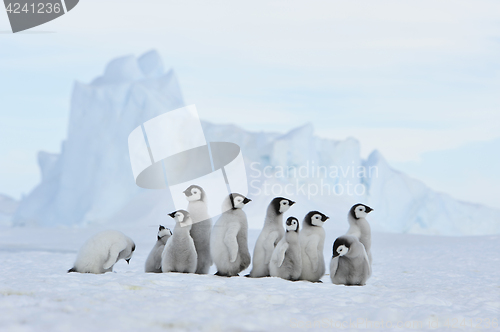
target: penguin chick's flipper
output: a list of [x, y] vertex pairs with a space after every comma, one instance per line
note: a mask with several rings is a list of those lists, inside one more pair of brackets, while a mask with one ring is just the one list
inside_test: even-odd
[[124, 250], [127, 246], [127, 242], [125, 241], [120, 241], [120, 242], [113, 245], [110, 249], [108, 259], [103, 265], [103, 268], [106, 270], [110, 268], [117, 262], [120, 252]]
[[264, 262], [265, 264], [269, 264], [274, 249], [275, 249], [277, 238], [278, 240], [279, 234], [277, 231], [272, 231], [274, 232], [270, 232], [266, 239], [264, 243], [264, 249], [265, 255]]
[[332, 257], [332, 259], [330, 265], [330, 275], [332, 279], [333, 280], [337, 271], [338, 267], [339, 260], [339, 256], [335, 256], [337, 257]]
[[73, 267], [67, 271], [67, 273], [78, 272], [75, 267]]
[[276, 248], [278, 254], [277, 257], [277, 261], [274, 263], [279, 267], [281, 267], [283, 263], [285, 256], [286, 250], [288, 249], [289, 245], [288, 243], [284, 242]]
[[237, 225], [233, 225], [229, 227], [229, 228], [226, 232], [224, 239], [224, 242], [228, 249], [230, 262], [233, 263], [235, 262], [238, 256], [238, 248], [237, 235], [240, 229], [240, 225], [238, 223]]
[[311, 238], [307, 244], [305, 250], [306, 253], [311, 262], [313, 272], [317, 271], [319, 266], [319, 262], [317, 249], [319, 240], [319, 236], [311, 236]]

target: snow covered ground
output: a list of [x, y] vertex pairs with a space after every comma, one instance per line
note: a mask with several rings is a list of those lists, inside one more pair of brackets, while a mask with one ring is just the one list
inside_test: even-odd
[[[242, 277], [226, 278], [211, 275], [173, 274], [143, 274], [144, 262], [155, 241], [156, 226], [149, 227], [122, 227], [122, 231], [133, 238], [138, 246], [129, 266], [123, 260], [115, 265], [115, 272], [102, 275], [65, 273], [72, 265], [79, 247], [88, 237], [101, 229], [97, 226], [85, 228], [0, 228], [0, 331], [163, 331], [167, 330], [240, 331], [334, 330], [339, 329], [401, 330], [401, 327], [429, 330], [443, 329], [446, 323], [456, 326], [456, 330], [473, 330], [476, 325], [487, 331], [500, 317], [500, 236], [451, 237], [374, 233], [373, 238], [373, 274], [365, 287], [348, 287], [332, 285], [327, 274], [323, 279], [323, 283], [291, 282], [275, 278], [251, 279]], [[326, 231], [325, 260], [329, 264], [332, 243], [340, 231]], [[251, 229], [249, 245], [253, 248], [258, 231]]]

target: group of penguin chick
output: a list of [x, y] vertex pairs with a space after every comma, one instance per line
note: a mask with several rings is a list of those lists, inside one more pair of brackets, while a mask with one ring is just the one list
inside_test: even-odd
[[[248, 224], [246, 215], [242, 208], [251, 200], [240, 194], [232, 193], [222, 203], [222, 214], [213, 227], [207, 209], [205, 191], [200, 186], [192, 185], [183, 192], [189, 202], [187, 210], [178, 210], [168, 215], [177, 220], [173, 232], [163, 226], [159, 227], [157, 241], [146, 261], [145, 272], [162, 273], [173, 272], [207, 274], [213, 262], [217, 269], [216, 275], [229, 277], [236, 276], [250, 265], [251, 257], [248, 248]], [[283, 197], [275, 197], [268, 206], [263, 228], [258, 238], [254, 249], [252, 270], [247, 277], [255, 278], [272, 276], [294, 281], [299, 280], [319, 282], [325, 273], [325, 266], [323, 254], [325, 232], [322, 226], [329, 217], [318, 211], [311, 211], [304, 217], [300, 233], [298, 219], [290, 216], [286, 221], [286, 230], [283, 226], [283, 215], [295, 202]], [[364, 285], [371, 274], [371, 230], [365, 216], [373, 209], [363, 204], [356, 204], [349, 210], [348, 217], [350, 227], [346, 234], [337, 238], [333, 245], [333, 253], [330, 265], [330, 277], [333, 284], [352, 285]], [[135, 249], [135, 244], [130, 238], [117, 231], [106, 231], [98, 234], [87, 241], [80, 250], [73, 268], [67, 272], [102, 273], [112, 271], [113, 266], [119, 259], [125, 259], [128, 263]]]

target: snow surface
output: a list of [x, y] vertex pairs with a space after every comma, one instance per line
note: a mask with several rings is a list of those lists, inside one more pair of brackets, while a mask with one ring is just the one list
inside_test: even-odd
[[[172, 70], [165, 72], [160, 56], [154, 50], [138, 57], [126, 56], [111, 61], [102, 75], [89, 84], [76, 82], [73, 91], [67, 140], [63, 141], [61, 154], [40, 153], [38, 158], [43, 180], [21, 203], [13, 219], [14, 225], [32, 225], [49, 226], [58, 225], [113, 224], [149, 225], [173, 210], [172, 198], [167, 190], [144, 190], [135, 185], [128, 156], [127, 137], [134, 128], [156, 116], [183, 106], [184, 102], [176, 77]], [[334, 228], [337, 223], [343, 221], [350, 207], [361, 201], [375, 209], [370, 221], [374, 230], [385, 232], [452, 235], [471, 235], [500, 234], [500, 210], [458, 201], [447, 195], [435, 192], [421, 182], [392, 169], [379, 152], [375, 151], [364, 161], [360, 156], [360, 143], [353, 138], [340, 141], [315, 137], [313, 125], [308, 124], [284, 134], [246, 131], [234, 125], [218, 125], [204, 122], [203, 127], [207, 141], [225, 141], [237, 143], [242, 149], [249, 179], [251, 204], [247, 208], [250, 228], [260, 228], [263, 215], [270, 200], [276, 196], [285, 196], [298, 202], [291, 211], [300, 220], [309, 210], [319, 210], [332, 218], [325, 228]], [[266, 169], [275, 174], [281, 168], [308, 168], [306, 176], [279, 177], [275, 175], [268, 179], [262, 172]], [[323, 178], [313, 175], [312, 170], [321, 166], [328, 168], [328, 177]], [[341, 196], [331, 192], [334, 186], [345, 191]], [[340, 174], [331, 176], [331, 167], [336, 167]], [[368, 172], [360, 175], [358, 170], [363, 167]], [[322, 187], [330, 193], [321, 192]]]
[[[332, 285], [328, 275], [323, 277], [323, 284], [287, 281], [276, 278], [251, 279], [242, 277], [227, 278], [210, 275], [176, 274], [147, 274], [143, 272], [145, 260], [156, 240], [157, 224], [150, 227], [121, 227], [121, 231], [133, 238], [138, 248], [128, 266], [123, 260], [115, 265], [115, 272], [102, 275], [65, 273], [73, 264], [78, 248], [90, 236], [104, 228], [100, 227], [72, 228], [0, 227], [0, 331], [194, 331], [275, 331], [302, 330], [295, 327], [316, 327], [309, 330], [330, 330], [343, 321], [360, 322], [342, 330], [353, 330], [372, 326], [371, 330], [397, 330], [397, 323], [416, 327], [417, 322], [422, 322], [422, 328], [415, 330], [432, 330], [428, 324], [438, 321], [441, 330], [448, 319], [451, 324], [455, 318], [459, 330], [472, 330], [471, 323], [477, 325], [481, 318], [484, 331], [486, 319], [500, 318], [500, 236], [452, 237], [374, 233], [373, 238], [373, 274], [364, 287]], [[340, 232], [327, 231], [325, 246], [325, 259], [328, 266], [333, 240], [348, 228], [346, 220]], [[395, 328], [373, 328], [376, 322], [393, 323]], [[252, 250], [259, 231], [251, 230], [249, 245]], [[467, 327], [459, 326], [464, 319]]]

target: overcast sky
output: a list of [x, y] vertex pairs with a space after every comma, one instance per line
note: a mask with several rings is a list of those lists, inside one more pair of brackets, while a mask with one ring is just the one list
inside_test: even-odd
[[82, 0], [74, 10], [56, 20], [23, 33], [11, 34], [6, 12], [0, 11], [0, 191], [18, 198], [29, 191], [40, 179], [35, 157], [39, 149], [57, 153], [66, 134], [71, 88], [75, 80], [87, 82], [101, 73], [108, 61], [118, 56], [129, 54], [139, 55], [151, 49], [157, 49], [163, 57], [165, 65], [175, 69], [187, 102], [196, 104], [202, 117], [216, 123], [235, 123], [247, 129], [285, 132], [310, 121], [319, 136], [341, 139], [352, 136], [360, 140], [364, 158], [374, 149], [379, 149], [394, 167], [422, 180], [435, 189], [446, 192], [459, 199], [500, 207], [500, 1], [294, 1], [214, 1]]

